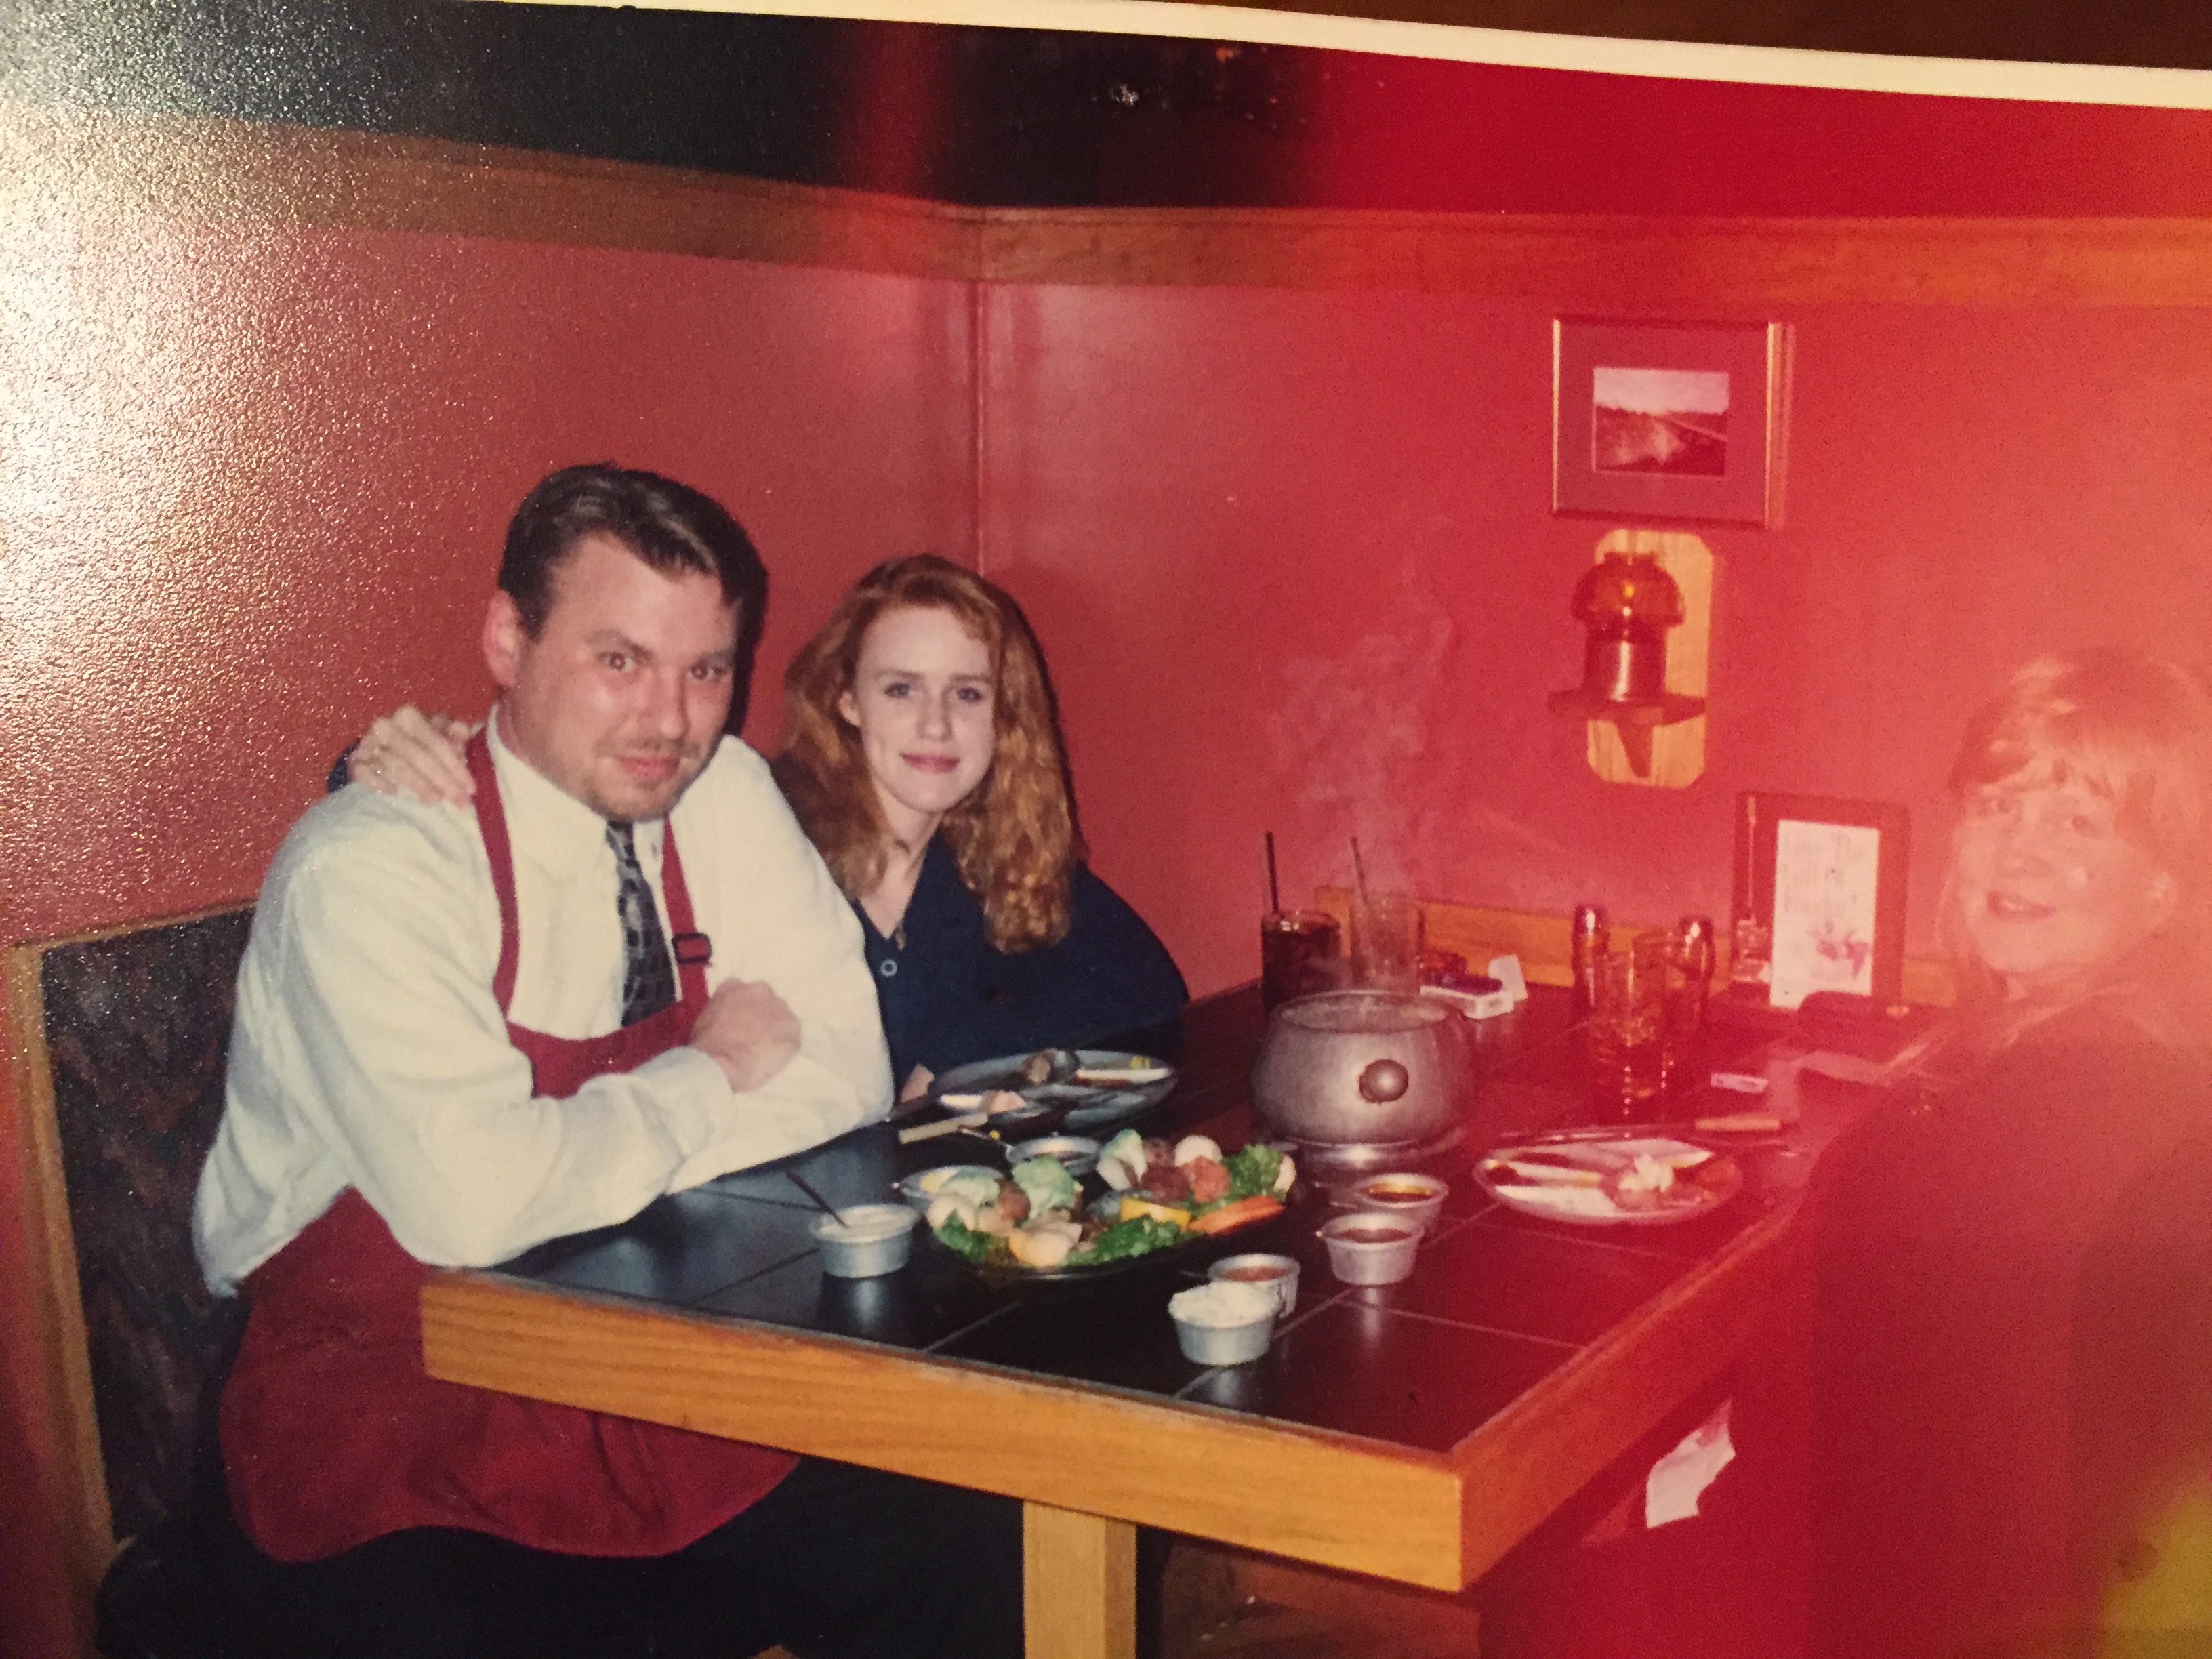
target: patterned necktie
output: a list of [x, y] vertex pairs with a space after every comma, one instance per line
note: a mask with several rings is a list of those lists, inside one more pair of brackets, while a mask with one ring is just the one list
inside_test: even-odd
[[623, 1025], [635, 1024], [675, 1002], [675, 989], [672, 960], [653, 895], [647, 884], [635, 849], [633, 827], [628, 823], [608, 823], [607, 839], [617, 858], [618, 874], [617, 905], [624, 941]]

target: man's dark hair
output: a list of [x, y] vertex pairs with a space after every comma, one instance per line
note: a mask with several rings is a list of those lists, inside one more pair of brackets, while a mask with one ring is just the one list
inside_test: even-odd
[[721, 505], [697, 489], [653, 473], [606, 464], [570, 466], [551, 473], [533, 488], [509, 523], [497, 583], [513, 599], [526, 634], [538, 636], [551, 608], [556, 571], [580, 539], [595, 533], [611, 537], [653, 568], [665, 573], [688, 570], [714, 575], [737, 612], [739, 636], [730, 730], [737, 731], [744, 717], [752, 662], [764, 621], [768, 592], [766, 569], [745, 531]]
[[508, 526], [497, 585], [514, 600], [525, 629], [533, 638], [540, 632], [551, 607], [555, 574], [579, 541], [594, 533], [610, 536], [655, 570], [668, 573], [687, 570], [714, 575], [747, 623], [754, 620], [766, 597], [766, 572], [745, 531], [719, 503], [695, 489], [652, 473], [605, 464], [566, 467], [546, 477], [530, 492]]

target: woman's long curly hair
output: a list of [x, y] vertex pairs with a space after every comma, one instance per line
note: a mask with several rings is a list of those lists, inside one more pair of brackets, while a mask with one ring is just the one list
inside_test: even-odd
[[2130, 649], [2105, 647], [2036, 659], [2024, 666], [1971, 721], [1950, 770], [1949, 787], [1962, 805], [1978, 789], [2041, 775], [2057, 783], [2077, 779], [2114, 804], [2118, 832], [2175, 882], [2176, 898], [2168, 920], [2136, 948], [2059, 996], [2008, 1002], [2001, 980], [1972, 952], [1954, 880], [1947, 878], [1938, 924], [1960, 970], [1959, 1012], [1975, 1049], [2002, 1048], [2037, 1023], [2094, 997], [2173, 1046], [2203, 1048], [2212, 1036], [2212, 696], [2203, 681], [2185, 669]]
[[892, 843], [857, 730], [839, 714], [838, 703], [853, 688], [862, 640], [878, 617], [903, 606], [944, 611], [987, 646], [993, 666], [995, 747], [983, 780], [944, 817], [939, 827], [963, 882], [981, 903], [989, 942], [1011, 953], [1058, 941], [1069, 928], [1069, 881], [1073, 866], [1084, 855], [1053, 692], [1033, 631], [1012, 597], [981, 577], [937, 556], [923, 554], [889, 561], [865, 574], [790, 664], [785, 676], [786, 726], [782, 751], [772, 764], [776, 781], [844, 893], [858, 901], [882, 878]]

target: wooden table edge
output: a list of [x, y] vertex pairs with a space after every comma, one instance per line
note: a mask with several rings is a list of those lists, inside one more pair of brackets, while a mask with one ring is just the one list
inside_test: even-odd
[[[432, 1376], [972, 1487], [1078, 1514], [1144, 1525], [1447, 1592], [1462, 1589], [1734, 1359], [1755, 1325], [1784, 1257], [1794, 1209], [1786, 1204], [1759, 1219], [1444, 1453], [1429, 1453], [1297, 1424], [1245, 1419], [1206, 1405], [1071, 1383], [862, 1341], [469, 1271], [434, 1273], [422, 1294], [425, 1366]], [[1299, 1494], [1322, 1492], [1328, 1504], [1300, 1504]]]
[[[967, 1486], [1073, 1512], [1146, 1525], [1443, 1590], [1462, 1589], [1463, 1473], [1450, 1458], [1293, 1424], [1250, 1420], [1206, 1406], [1020, 1375], [967, 1362], [571, 1289], [552, 1289], [479, 1271], [435, 1272], [422, 1292], [424, 1364], [433, 1376]], [[1300, 1503], [1301, 1493], [1330, 1492], [1328, 1504]]]
[[1735, 1361], [1764, 1313], [1770, 1292], [1788, 1257], [1796, 1206], [1792, 1201], [1759, 1218], [1454, 1446], [1446, 1457], [1461, 1476], [1467, 1505], [1462, 1531], [1461, 1583], [1470, 1584], [1614, 1461]]

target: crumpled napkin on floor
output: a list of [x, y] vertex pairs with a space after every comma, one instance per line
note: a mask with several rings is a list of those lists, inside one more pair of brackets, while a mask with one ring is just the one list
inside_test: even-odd
[[1700, 1497], [1735, 1455], [1729, 1431], [1731, 1401], [1724, 1400], [1708, 1418], [1652, 1467], [1645, 1482], [1645, 1524], [1649, 1529], [1698, 1516]]

